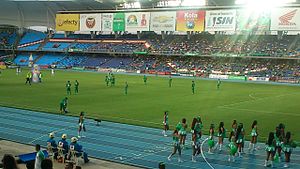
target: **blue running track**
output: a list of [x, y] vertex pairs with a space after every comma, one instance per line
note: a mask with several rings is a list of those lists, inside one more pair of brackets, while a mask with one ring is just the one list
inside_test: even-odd
[[[203, 154], [196, 158], [197, 162], [191, 162], [191, 156], [192, 150], [189, 148], [183, 150], [182, 163], [177, 163], [177, 154], [173, 156], [172, 160], [168, 162], [167, 158], [172, 150], [172, 137], [162, 137], [161, 130], [137, 126], [103, 121], [98, 127], [92, 119], [87, 119], [86, 124], [87, 132], [83, 134], [87, 137], [79, 139], [79, 143], [83, 145], [85, 151], [92, 157], [111, 161], [126, 164], [147, 168], [158, 168], [159, 162], [164, 162], [167, 169], [211, 169], [209, 168], [221, 169], [248, 168], [255, 169], [266, 168], [263, 166], [265, 158], [264, 144], [259, 144], [260, 149], [250, 153], [247, 151], [248, 143], [245, 143], [245, 152], [241, 158], [237, 157], [235, 162], [228, 162], [228, 152], [224, 145], [222, 151], [217, 150], [212, 154], [208, 154], [207, 142], [203, 142]], [[77, 136], [77, 127], [78, 118], [74, 117], [51, 114], [11, 108], [4, 107], [0, 107], [0, 138], [30, 145], [39, 144], [46, 146], [46, 142], [49, 133], [55, 131], [56, 142], [64, 132], [68, 135], [68, 142], [72, 136]], [[293, 151], [291, 158], [290, 168], [296, 169], [300, 169], [300, 150], [298, 148]], [[274, 168], [283, 168], [284, 162], [279, 163], [274, 163]], [[190, 144], [190, 135], [187, 136], [187, 144]]]

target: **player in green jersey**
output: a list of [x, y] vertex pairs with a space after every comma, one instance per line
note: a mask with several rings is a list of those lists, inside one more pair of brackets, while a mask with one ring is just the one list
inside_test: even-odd
[[79, 88], [79, 83], [76, 79], [74, 84], [75, 88], [75, 94], [78, 94]]
[[129, 83], [125, 82], [125, 85], [124, 90], [126, 96], [128, 93], [128, 84]]
[[112, 73], [111, 75], [111, 79], [110, 77], [111, 81], [111, 86], [115, 86], [115, 77]]
[[110, 82], [109, 78], [106, 74], [105, 80], [106, 86], [109, 86], [109, 82]]
[[70, 81], [67, 81], [66, 86], [67, 95], [71, 95], [71, 85]]
[[144, 75], [143, 79], [145, 86], [147, 83], [147, 77], [148, 76]]
[[169, 86], [171, 89], [172, 85], [172, 78], [173, 77], [169, 76]]
[[192, 81], [192, 94], [195, 94], [195, 81]]
[[68, 99], [66, 96], [65, 98], [61, 100], [60, 105], [60, 112], [63, 113], [67, 113], [67, 109]]
[[217, 85], [217, 89], [219, 89], [221, 84], [221, 80], [219, 79], [218, 78]]

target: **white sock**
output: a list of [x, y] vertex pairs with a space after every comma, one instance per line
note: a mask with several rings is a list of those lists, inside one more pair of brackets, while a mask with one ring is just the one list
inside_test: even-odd
[[182, 162], [181, 157], [182, 156], [178, 156], [178, 162]]
[[252, 144], [250, 141], [249, 146], [249, 150], [251, 150]]
[[215, 146], [215, 148], [216, 150], [219, 144], [218, 142]]
[[271, 167], [273, 167], [273, 161], [270, 161]]

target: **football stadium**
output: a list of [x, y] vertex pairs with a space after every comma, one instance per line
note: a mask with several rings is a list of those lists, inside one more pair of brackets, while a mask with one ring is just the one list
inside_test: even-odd
[[137, 169], [142, 168], [157, 169], [230, 169], [249, 168], [253, 169], [274, 168], [300, 169], [300, 85], [300, 0], [0, 0], [0, 118], [0, 169], [119, 169]]

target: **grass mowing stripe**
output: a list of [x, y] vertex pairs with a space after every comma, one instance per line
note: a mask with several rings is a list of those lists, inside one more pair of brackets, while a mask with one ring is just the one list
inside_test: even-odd
[[[191, 94], [191, 79], [177, 78], [173, 78], [173, 83], [171, 88], [168, 87], [168, 78], [152, 76], [148, 76], [147, 86], [143, 84], [143, 77], [134, 75], [116, 74], [116, 87], [107, 87], [105, 84], [105, 74], [99, 73], [64, 71], [57, 70], [55, 76], [51, 76], [49, 71], [43, 71], [44, 77], [42, 84], [24, 85], [26, 72], [25, 71], [17, 77], [14, 70], [4, 70], [0, 79], [0, 105], [15, 107], [39, 111], [59, 114], [59, 103], [62, 98], [66, 96], [65, 84], [68, 79], [72, 82], [72, 92], [74, 91], [73, 82], [77, 79], [80, 83], [78, 95], [73, 95], [69, 96], [69, 108], [71, 116], [78, 116], [79, 112], [83, 111], [87, 112], [87, 117], [92, 118], [98, 118], [109, 121], [158, 128], [162, 128], [163, 112], [167, 109], [169, 113], [170, 126], [175, 126], [182, 118], [186, 118], [189, 125], [194, 117], [200, 115], [204, 123], [204, 134], [207, 134], [210, 124], [214, 123], [217, 127], [220, 121], [225, 122], [225, 126], [229, 131], [233, 118], [239, 122], [243, 122], [247, 133], [251, 131], [250, 127], [253, 120], [257, 120], [260, 134], [259, 138], [261, 142], [279, 123], [285, 123], [287, 131], [291, 131], [293, 135], [293, 139], [299, 141], [298, 128], [295, 124], [300, 121], [299, 112], [300, 107], [298, 103], [300, 90], [299, 86], [290, 86], [263, 84], [245, 83], [232, 83], [228, 81], [223, 81], [220, 90], [216, 90], [216, 81], [212, 80], [200, 80], [196, 78], [196, 95]], [[124, 95], [124, 84], [126, 80], [129, 84], [128, 95]]]

